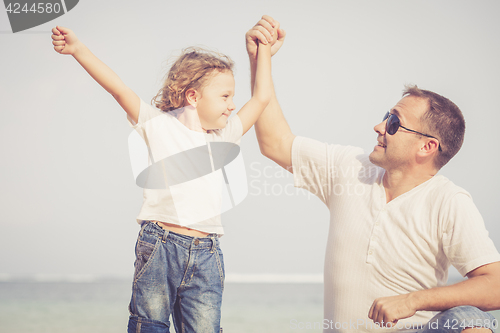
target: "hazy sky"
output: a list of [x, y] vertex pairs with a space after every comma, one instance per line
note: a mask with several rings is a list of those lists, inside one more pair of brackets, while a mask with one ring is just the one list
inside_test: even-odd
[[[500, 249], [499, 202], [500, 196], [499, 157], [498, 153], [500, 109], [498, 99], [500, 88], [499, 1], [244, 1], [168, 1], [82, 0], [74, 9], [56, 20], [34, 28], [27, 33], [0, 33], [0, 119], [0, 181], [2, 192], [0, 207], [0, 275], [108, 275], [129, 276], [133, 273], [134, 245], [139, 228], [135, 220], [142, 203], [142, 189], [135, 185], [128, 155], [127, 139], [130, 132], [123, 109], [71, 57], [57, 54], [52, 48], [50, 29], [57, 24], [73, 29], [81, 40], [144, 100], [149, 101], [158, 91], [169, 60], [183, 48], [193, 45], [204, 45], [231, 56], [236, 63], [236, 103], [239, 108], [249, 99], [249, 68], [243, 36], [265, 13], [276, 18], [287, 32], [285, 44], [273, 60], [273, 75], [280, 104], [294, 133], [326, 142], [359, 146], [371, 151], [377, 140], [373, 127], [399, 99], [405, 83], [414, 83], [448, 97], [462, 109], [467, 123], [465, 142], [461, 152], [440, 172], [471, 193], [496, 246]], [[292, 188], [292, 177], [261, 155], [252, 128], [243, 139], [241, 147], [247, 170], [249, 194], [245, 202], [222, 216], [226, 234], [222, 239], [227, 274], [322, 274], [329, 212], [319, 199]], [[10, 31], [3, 7], [0, 11], [0, 31]]]

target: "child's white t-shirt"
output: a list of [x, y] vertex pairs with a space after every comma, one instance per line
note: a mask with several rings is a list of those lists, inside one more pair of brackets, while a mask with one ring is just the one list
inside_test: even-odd
[[149, 156], [138, 157], [149, 161], [144, 166], [148, 166], [137, 179], [138, 185], [144, 187], [142, 208], [137, 218], [138, 224], [145, 220], [156, 220], [187, 227], [204, 232], [222, 235], [223, 231], [221, 223], [222, 199], [226, 190], [224, 179], [223, 168], [214, 168], [214, 159], [212, 155], [215, 145], [208, 142], [227, 142], [229, 146], [233, 145], [239, 145], [243, 130], [239, 116], [234, 116], [229, 119], [225, 128], [217, 130], [211, 130], [206, 133], [194, 131], [188, 128], [169, 112], [162, 111], [148, 104], [141, 100], [137, 125], [128, 117], [129, 124], [134, 128], [143, 140]]

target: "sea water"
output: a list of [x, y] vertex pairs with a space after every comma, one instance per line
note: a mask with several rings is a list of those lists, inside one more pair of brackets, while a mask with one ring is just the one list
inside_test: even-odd
[[[108, 281], [78, 282], [50, 282], [16, 281], [0, 282], [0, 333], [121, 333], [126, 332], [128, 313], [127, 308], [131, 292], [131, 282], [122, 280], [108, 280]], [[225, 333], [312, 332], [321, 332], [320, 325], [323, 315], [323, 287], [321, 283], [225, 283], [222, 313], [222, 325]], [[311, 329], [299, 329], [301, 322], [303, 327], [310, 325]], [[495, 311], [494, 315], [500, 320], [500, 311]]]
[[[83, 283], [55, 282], [0, 282], [0, 333], [103, 333], [126, 332], [128, 317], [128, 305], [131, 293], [131, 283], [123, 280]], [[225, 283], [222, 313], [222, 326], [225, 332], [249, 333], [254, 332], [288, 332], [297, 330], [290, 330], [290, 320], [320, 322], [322, 316], [323, 298], [321, 284], [295, 284], [239, 283]]]

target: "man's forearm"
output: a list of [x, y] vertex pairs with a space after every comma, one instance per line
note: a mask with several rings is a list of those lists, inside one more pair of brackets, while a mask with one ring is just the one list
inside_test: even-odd
[[[271, 84], [271, 99], [268, 105], [261, 115], [257, 122], [255, 124], [255, 129], [261, 152], [267, 156], [266, 153], [274, 149], [279, 149], [283, 136], [290, 135], [292, 134], [291, 130], [283, 114], [275, 94], [274, 86]], [[250, 61], [251, 71], [251, 79], [252, 95], [255, 80], [256, 64], [254, 61]]]
[[469, 305], [474, 306], [484, 311], [488, 311], [500, 309], [500, 280], [498, 277], [489, 275], [479, 275], [456, 284], [448, 286], [429, 289], [416, 292], [410, 294], [412, 301], [415, 305], [416, 311], [441, 311], [449, 309], [453, 307], [464, 305]]
[[484, 311], [488, 311], [500, 309], [500, 262], [494, 263], [482, 266], [467, 274], [468, 279], [464, 281], [450, 286], [440, 287], [394, 296], [377, 298], [373, 303], [369, 311], [368, 316], [375, 322], [392, 322], [413, 316], [418, 311], [444, 311], [459, 306], [467, 305], [474, 306]]

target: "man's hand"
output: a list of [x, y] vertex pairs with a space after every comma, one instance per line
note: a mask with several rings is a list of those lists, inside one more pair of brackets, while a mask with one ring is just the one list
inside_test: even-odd
[[251, 29], [246, 33], [246, 45], [247, 51], [251, 61], [256, 61], [257, 50], [257, 46], [258, 42], [265, 44], [271, 43], [271, 55], [273, 55], [279, 50], [283, 43], [285, 38], [286, 32], [280, 28], [279, 22], [275, 20], [270, 16], [264, 15], [260, 21]]
[[78, 39], [73, 31], [67, 28], [58, 26], [52, 29], [52, 36], [54, 48], [55, 51], [61, 54], [68, 54], [73, 55], [77, 50], [80, 43]]
[[397, 323], [399, 319], [407, 318], [412, 316], [416, 313], [416, 309], [413, 304], [411, 294], [410, 294], [378, 298], [373, 303], [370, 309], [368, 316], [371, 319], [376, 323], [384, 327], [391, 327]]

